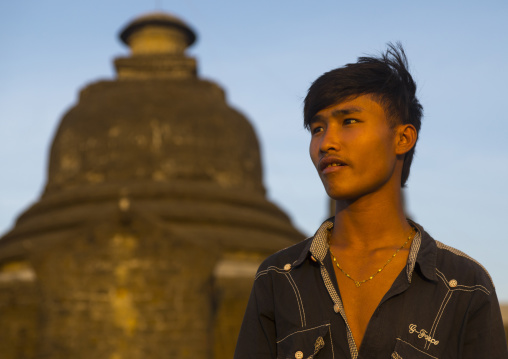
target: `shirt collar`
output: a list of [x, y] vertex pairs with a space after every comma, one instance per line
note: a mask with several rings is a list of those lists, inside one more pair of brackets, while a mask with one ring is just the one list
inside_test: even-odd
[[333, 228], [334, 222], [333, 223], [334, 218], [332, 217], [323, 222], [313, 237], [309, 238], [308, 241], [296, 262], [293, 264], [296, 266], [300, 265], [309, 255], [314, 262], [318, 262], [322, 265], [328, 251], [328, 231]]
[[[413, 221], [408, 219], [409, 223], [416, 228], [417, 232], [414, 236], [408, 257], [406, 268], [406, 273], [409, 284], [411, 282], [412, 276], [417, 263], [422, 275], [428, 279], [433, 281], [437, 280], [435, 271], [437, 256], [437, 247], [434, 240], [430, 236], [420, 225]], [[298, 266], [310, 255], [311, 260], [318, 262], [322, 265], [329, 249], [328, 240], [328, 234], [334, 225], [334, 218], [332, 217], [323, 222], [313, 237], [309, 238], [307, 243], [294, 265]]]
[[324, 221], [321, 225], [314, 236], [314, 238], [310, 247], [310, 251], [313, 258], [314, 258], [321, 263], [323, 262], [328, 252], [329, 247], [328, 240], [329, 231], [333, 228], [334, 224], [334, 218], [332, 217]]
[[410, 251], [410, 258], [408, 258], [408, 265], [411, 259], [413, 263], [411, 268], [408, 267], [408, 279], [411, 283], [411, 277], [415, 267], [415, 264], [418, 264], [419, 272], [426, 278], [433, 281], [437, 281], [436, 269], [437, 257], [437, 246], [435, 240], [426, 232], [422, 226], [415, 222], [408, 219], [409, 222], [418, 230], [418, 234], [413, 241]]

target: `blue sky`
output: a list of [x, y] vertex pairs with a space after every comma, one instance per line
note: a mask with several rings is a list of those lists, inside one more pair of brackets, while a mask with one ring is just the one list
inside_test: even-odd
[[2, 57], [0, 73], [0, 234], [11, 228], [16, 217], [39, 197], [45, 182], [48, 150], [56, 127], [64, 112], [76, 103], [78, 91], [91, 82], [115, 77], [112, 59], [129, 53], [116, 37], [123, 26], [139, 15], [159, 9], [175, 14], [192, 26], [198, 34], [198, 41], [189, 51], [198, 61], [200, 76], [217, 82], [226, 90], [228, 102], [247, 116], [254, 126], [261, 141], [265, 183], [270, 198], [290, 215], [294, 224], [309, 235], [315, 230], [326, 215], [327, 199], [308, 156], [309, 135], [302, 127], [302, 100], [310, 83], [322, 73], [366, 54], [379, 53], [388, 41], [401, 41], [406, 48], [425, 115], [407, 192], [410, 213], [437, 239], [468, 253], [486, 266], [494, 279], [501, 300], [508, 301], [508, 284], [505, 258], [508, 253], [508, 233], [503, 224], [508, 212], [508, 140], [508, 113], [505, 108], [508, 78], [508, 1], [459, 1], [437, 2], [380, 1], [344, 2], [324, 0], [318, 2], [285, 0], [246, 2], [228, 0], [160, 1], [111, 0], [67, 1], [34, 1], [0, 2], [0, 40]]

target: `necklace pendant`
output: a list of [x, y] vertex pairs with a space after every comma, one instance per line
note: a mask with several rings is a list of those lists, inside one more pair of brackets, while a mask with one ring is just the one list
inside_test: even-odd
[[361, 283], [357, 281], [355, 281], [355, 283], [356, 287], [360, 287]]

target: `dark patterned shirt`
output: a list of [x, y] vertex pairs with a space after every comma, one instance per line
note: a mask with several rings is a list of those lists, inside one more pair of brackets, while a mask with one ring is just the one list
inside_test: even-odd
[[364, 336], [361, 347], [357, 348], [348, 325], [328, 248], [327, 236], [334, 223], [331, 219], [324, 222], [314, 236], [271, 256], [263, 262], [257, 273], [239, 337], [235, 354], [236, 359], [273, 359], [346, 358], [357, 359], [390, 358], [394, 359], [495, 358], [508, 359], [508, 352], [499, 305], [492, 280], [486, 270], [478, 263], [464, 253], [436, 241], [417, 224], [411, 222], [418, 231], [413, 240], [405, 269], [401, 272], [372, 315]]

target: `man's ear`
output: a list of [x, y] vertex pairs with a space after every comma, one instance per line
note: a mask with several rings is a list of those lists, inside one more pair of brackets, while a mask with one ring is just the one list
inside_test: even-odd
[[416, 130], [414, 126], [410, 124], [403, 124], [397, 126], [396, 131], [395, 142], [396, 150], [396, 154], [402, 155], [408, 152], [415, 146], [417, 139], [418, 135]]

